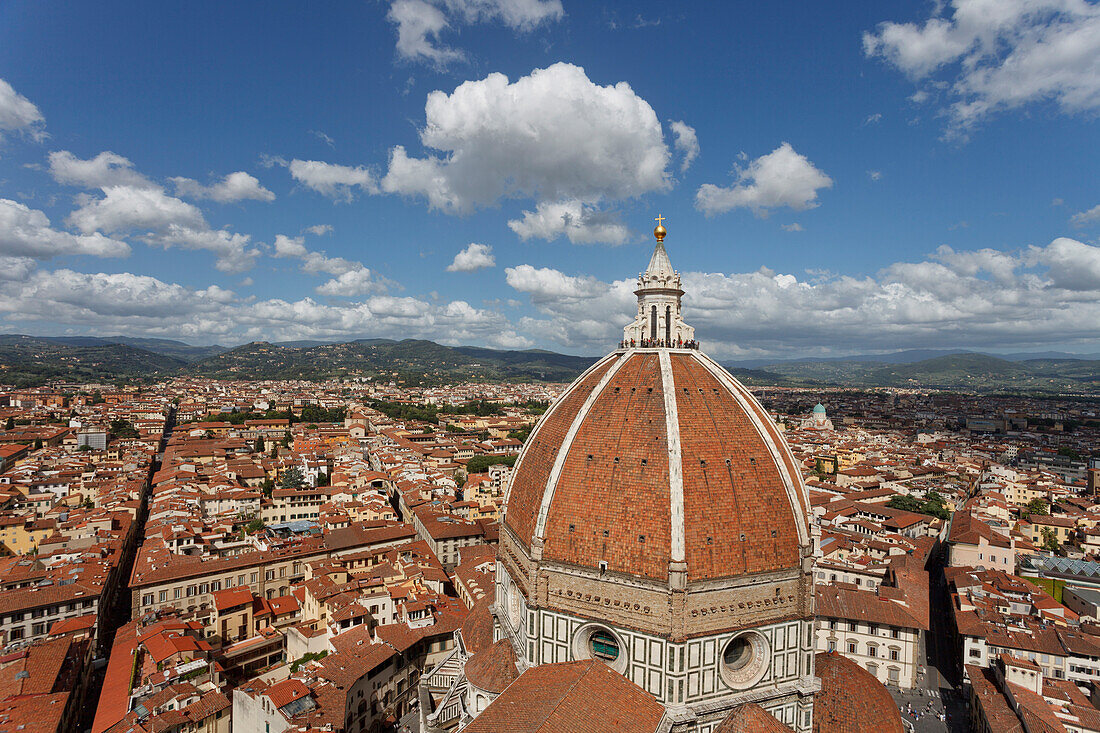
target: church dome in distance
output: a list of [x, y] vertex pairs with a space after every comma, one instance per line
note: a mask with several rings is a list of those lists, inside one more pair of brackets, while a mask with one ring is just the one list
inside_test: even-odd
[[813, 733], [905, 733], [899, 710], [888, 690], [869, 672], [854, 662], [835, 652], [816, 654], [815, 673], [821, 681], [821, 690], [815, 697], [814, 722]]

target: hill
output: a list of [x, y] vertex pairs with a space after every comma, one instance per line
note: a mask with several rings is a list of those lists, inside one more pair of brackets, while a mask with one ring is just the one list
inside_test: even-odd
[[114, 337], [33, 337], [45, 341], [74, 346], [100, 346], [112, 344], [122, 344], [153, 353], [165, 355], [187, 362], [196, 361], [226, 351], [229, 347], [217, 345], [207, 346], [193, 346], [180, 341], [165, 339], [118, 336]]
[[69, 344], [56, 340], [20, 335], [0, 335], [0, 382], [23, 386], [37, 385], [52, 380], [84, 382], [108, 382], [123, 379], [142, 379], [160, 377], [177, 373], [187, 363], [181, 359], [118, 343]]
[[185, 371], [191, 374], [222, 378], [255, 379], [322, 379], [334, 377], [366, 377], [399, 381], [409, 384], [437, 384], [471, 380], [506, 381], [570, 381], [596, 360], [592, 357], [572, 356], [543, 351], [504, 351], [475, 347], [447, 347], [430, 341], [409, 339], [401, 341], [368, 340], [297, 347], [258, 342], [245, 345], [191, 364]]
[[1036, 359], [1024, 361], [1014, 361], [984, 354], [967, 352], [941, 356], [908, 363], [883, 363], [879, 361], [789, 361], [763, 366], [764, 370], [781, 376], [785, 384], [861, 387], [907, 387], [984, 392], [1005, 391], [1036, 393], [1100, 393], [1100, 361], [1081, 359]]

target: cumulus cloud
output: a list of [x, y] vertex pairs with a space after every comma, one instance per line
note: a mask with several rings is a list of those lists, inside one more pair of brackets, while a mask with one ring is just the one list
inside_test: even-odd
[[325, 235], [333, 231], [333, 226], [328, 224], [322, 224], [318, 225], [314, 225], [306, 228], [302, 230], [311, 233], [317, 236]]
[[682, 121], [674, 121], [670, 123], [670, 128], [674, 135], [674, 147], [682, 156], [681, 173], [685, 173], [700, 152], [700, 147], [695, 129]]
[[109, 151], [104, 151], [90, 159], [81, 159], [68, 151], [53, 151], [48, 157], [50, 175], [59, 183], [86, 188], [105, 188], [109, 186], [125, 186], [142, 189], [157, 189], [158, 185], [134, 169], [131, 161], [125, 157]]
[[353, 167], [320, 161], [295, 159], [285, 164], [294, 179], [306, 187], [335, 200], [349, 202], [354, 199], [356, 187], [367, 194], [379, 193], [376, 177], [367, 167]]
[[879, 57], [914, 80], [927, 85], [914, 96], [914, 102], [930, 99], [929, 89], [944, 86], [951, 101], [947, 110], [950, 120], [949, 135], [965, 135], [968, 130], [992, 113], [1045, 101], [1053, 102], [1066, 114], [1100, 110], [1100, 6], [1081, 0], [1039, 0], [995, 2], [984, 0], [952, 0], [946, 15], [940, 2], [925, 23], [882, 22], [875, 31], [863, 34], [864, 52], [870, 57]]
[[471, 272], [481, 269], [495, 266], [495, 259], [492, 253], [492, 246], [476, 243], [471, 243], [457, 254], [452, 263], [445, 269], [449, 272]]
[[441, 41], [442, 33], [453, 26], [493, 22], [499, 22], [514, 30], [528, 32], [544, 22], [560, 19], [564, 14], [560, 0], [417, 0], [393, 0], [386, 18], [396, 26], [398, 35], [396, 49], [400, 57], [408, 61], [428, 63], [440, 68], [466, 57], [462, 52], [444, 45]]
[[738, 172], [737, 182], [728, 188], [704, 183], [696, 192], [696, 207], [709, 216], [742, 207], [751, 209], [756, 216], [766, 218], [772, 209], [786, 207], [799, 211], [818, 206], [817, 196], [819, 190], [833, 187], [832, 179], [816, 167], [804, 156], [796, 152], [789, 143], [784, 142], [775, 150], [752, 161]]
[[64, 255], [89, 255], [101, 257], [127, 257], [131, 251], [129, 245], [122, 241], [107, 237], [97, 232], [77, 235], [51, 228], [49, 218], [41, 211], [32, 209], [21, 203], [12, 200], [0, 198], [0, 254], [4, 255], [4, 264], [11, 264], [11, 258], [31, 258], [42, 260]]
[[382, 293], [388, 291], [388, 282], [383, 278], [379, 278], [368, 268], [360, 266], [341, 273], [336, 277], [319, 286], [316, 290], [317, 294], [333, 296], [351, 297], [364, 295], [372, 293]]
[[177, 177], [169, 178], [175, 186], [177, 195], [195, 199], [210, 199], [223, 204], [245, 200], [256, 200], [268, 202], [275, 200], [275, 194], [262, 186], [256, 178], [244, 171], [239, 171], [228, 174], [221, 180], [207, 186], [189, 178]]
[[1070, 219], [1071, 224], [1077, 227], [1084, 227], [1095, 223], [1100, 222], [1100, 203], [1090, 209], [1076, 213]]
[[550, 241], [565, 235], [573, 244], [587, 244], [602, 243], [614, 245], [624, 244], [629, 238], [628, 228], [613, 214], [576, 200], [553, 202], [540, 202], [534, 211], [524, 211], [521, 219], [508, 221], [508, 226], [525, 241], [533, 237]]
[[0, 79], [0, 141], [4, 132], [16, 132], [26, 135], [32, 139], [39, 141], [45, 138], [44, 126], [46, 121], [38, 108], [25, 97], [18, 93], [7, 81]]
[[130, 273], [81, 273], [63, 269], [52, 271], [37, 271], [20, 280], [0, 281], [0, 313], [10, 321], [64, 324], [90, 334], [123, 332], [138, 335], [172, 337], [204, 343], [260, 340], [335, 339], [363, 337], [430, 338], [446, 344], [480, 343], [508, 348], [527, 347], [533, 344], [496, 311], [476, 308], [464, 301], [434, 302], [413, 298], [373, 295], [362, 300], [326, 305], [311, 298], [252, 300], [215, 286], [198, 289]]
[[560, 62], [512, 82], [497, 72], [481, 80], [464, 82], [450, 94], [436, 90], [427, 97], [421, 141], [425, 147], [443, 152], [443, 156], [411, 157], [403, 146], [394, 147], [381, 187], [385, 192], [426, 198], [430, 207], [455, 214], [494, 204], [504, 197], [525, 197], [547, 200], [577, 199], [592, 202], [602, 198], [620, 199], [668, 189], [671, 181], [666, 169], [670, 158], [658, 118], [651, 106], [624, 82], [602, 87], [589, 80], [582, 68]]
[[32, 258], [0, 255], [0, 281], [20, 281], [25, 280], [36, 267], [36, 263]]
[[[896, 263], [868, 277], [822, 274], [803, 278], [766, 269], [745, 273], [684, 273], [685, 319], [692, 323], [708, 351], [723, 357], [796, 354], [924, 347], [1015, 348], [1080, 343], [1095, 346], [1095, 324], [1100, 317], [1100, 248], [1062, 237], [1045, 246], [1010, 253], [993, 250], [961, 251], [942, 246], [922, 261]], [[521, 320], [521, 330], [566, 347], [597, 352], [615, 342], [636, 307], [632, 279], [609, 282], [569, 275], [554, 269], [523, 265], [506, 269], [508, 285], [529, 296], [540, 316]]]
[[329, 257], [325, 252], [311, 250], [306, 246], [304, 237], [290, 237], [280, 234], [275, 237], [273, 246], [275, 258], [298, 258], [300, 271], [310, 274], [327, 274], [335, 277], [316, 288], [317, 294], [347, 297], [384, 292], [398, 286], [391, 281], [374, 273], [359, 262], [339, 257]]
[[50, 154], [50, 171], [58, 182], [101, 190], [103, 197], [86, 194], [77, 196], [77, 207], [67, 216], [67, 223], [90, 237], [99, 232], [122, 235], [132, 232], [148, 244], [168, 248], [175, 247], [208, 250], [217, 256], [216, 268], [225, 272], [242, 272], [252, 267], [259, 253], [256, 248], [249, 248], [250, 235], [212, 229], [198, 208], [166, 193], [162, 187], [134, 170], [128, 159], [106, 151], [89, 160], [78, 159], [66, 150]]

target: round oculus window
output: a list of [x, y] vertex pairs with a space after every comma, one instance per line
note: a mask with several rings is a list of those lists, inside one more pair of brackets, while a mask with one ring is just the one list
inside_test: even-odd
[[573, 655], [575, 659], [595, 659], [600, 661], [619, 672], [625, 672], [628, 655], [623, 647], [620, 637], [609, 628], [596, 624], [588, 624], [577, 631], [573, 639]]
[[729, 686], [735, 689], [745, 689], [757, 683], [766, 673], [770, 657], [768, 643], [764, 636], [756, 632], [745, 632], [731, 639], [723, 649], [719, 663], [720, 671], [723, 681]]

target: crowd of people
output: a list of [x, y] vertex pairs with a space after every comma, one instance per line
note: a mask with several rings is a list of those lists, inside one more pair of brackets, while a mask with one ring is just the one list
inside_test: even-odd
[[674, 340], [656, 339], [650, 339], [644, 338], [639, 340], [633, 339], [625, 340], [620, 342], [619, 348], [668, 348], [699, 349], [699, 342], [694, 339], [685, 340], [678, 338]]

